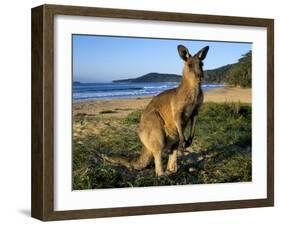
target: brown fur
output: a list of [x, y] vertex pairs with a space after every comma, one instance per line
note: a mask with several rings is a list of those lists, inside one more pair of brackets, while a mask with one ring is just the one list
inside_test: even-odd
[[[196, 120], [199, 108], [203, 102], [203, 93], [201, 89], [201, 79], [203, 75], [202, 65], [202, 61], [206, 57], [209, 47], [205, 47], [192, 57], [184, 46], [180, 45], [178, 49], [179, 54], [184, 61], [183, 77], [180, 85], [176, 88], [165, 91], [154, 97], [148, 105], [142, 114], [138, 134], [143, 146], [142, 150], [138, 158], [131, 160], [125, 159], [127, 158], [103, 156], [104, 159], [115, 164], [120, 164], [130, 169], [140, 170], [146, 167], [151, 161], [154, 158], [156, 176], [173, 173], [177, 171], [177, 152], [182, 151], [187, 147], [191, 145], [194, 136]], [[162, 167], [162, 153], [166, 151], [169, 153], [169, 158], [165, 174]], [[191, 126], [189, 138], [185, 141], [184, 132], [189, 122]]]

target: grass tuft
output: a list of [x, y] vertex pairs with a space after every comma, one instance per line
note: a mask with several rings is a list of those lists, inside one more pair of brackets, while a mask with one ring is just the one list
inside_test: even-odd
[[141, 116], [142, 112], [142, 110], [138, 110], [134, 111], [128, 114], [124, 119], [123, 123], [129, 125], [134, 124], [138, 124], [140, 121]]

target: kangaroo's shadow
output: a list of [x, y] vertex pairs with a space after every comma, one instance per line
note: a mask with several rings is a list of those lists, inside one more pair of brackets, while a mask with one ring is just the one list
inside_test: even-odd
[[196, 183], [197, 179], [198, 179], [196, 173], [201, 170], [205, 170], [205, 165], [211, 161], [215, 164], [219, 164], [220, 162], [225, 161], [232, 158], [232, 157], [238, 153], [243, 154], [247, 154], [251, 153], [251, 146], [249, 146], [239, 143], [234, 143], [236, 144], [222, 145], [214, 145], [209, 148], [205, 150], [199, 150], [199, 151], [179, 153], [178, 160], [178, 172], [175, 174], [180, 174], [184, 172], [194, 173], [193, 174], [193, 180], [192, 178], [193, 183]]

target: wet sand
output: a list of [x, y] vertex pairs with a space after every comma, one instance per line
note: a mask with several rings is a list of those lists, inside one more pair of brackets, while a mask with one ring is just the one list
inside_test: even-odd
[[[141, 109], [145, 108], [150, 101], [152, 97], [148, 96], [149, 97], [143, 97], [122, 99], [102, 100], [87, 101], [83, 102], [78, 102], [73, 104], [73, 114], [75, 115], [79, 114], [96, 115], [104, 115], [120, 117], [124, 117], [129, 113], [137, 109]], [[204, 102], [216, 102], [220, 103], [225, 102], [231, 102], [252, 103], [252, 89], [248, 88], [247, 89], [241, 88], [233, 88], [225, 87], [223, 88], [218, 88], [209, 90], [204, 93]]]

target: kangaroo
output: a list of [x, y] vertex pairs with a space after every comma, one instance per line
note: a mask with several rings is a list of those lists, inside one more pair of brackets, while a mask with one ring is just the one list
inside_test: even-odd
[[[183, 151], [192, 144], [193, 137], [194, 137], [196, 121], [199, 107], [203, 104], [203, 93], [201, 87], [201, 80], [203, 76], [203, 62], [210, 47], [207, 46], [201, 49], [198, 53], [193, 56], [191, 56], [187, 48], [181, 44], [177, 48], [180, 56], [184, 63], [183, 74], [181, 82], [178, 87], [165, 91], [154, 97], [142, 113], [138, 133], [138, 135], [143, 145], [140, 155], [136, 159], [129, 160], [125, 158], [117, 157], [103, 156], [103, 159], [112, 163], [122, 165], [130, 169], [140, 170], [145, 168], [151, 161], [154, 157], [155, 170], [156, 176], [168, 175], [177, 171], [177, 151]], [[162, 160], [162, 154], [166, 151], [169, 155], [166, 171], [163, 171]], [[184, 136], [184, 132], [189, 122], [191, 126], [188, 139], [186, 140]]]

